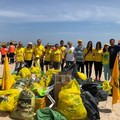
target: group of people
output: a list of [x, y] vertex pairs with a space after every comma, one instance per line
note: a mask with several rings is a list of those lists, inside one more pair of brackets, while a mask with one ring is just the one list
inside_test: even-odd
[[0, 51], [1, 53], [1, 64], [5, 64], [4, 63], [5, 56], [6, 54], [9, 59], [9, 63], [12, 64], [14, 63], [14, 58], [15, 44], [14, 46], [13, 42], [10, 42], [9, 46], [7, 46], [7, 44], [3, 42], [1, 45]]
[[[20, 68], [24, 65], [29, 68], [33, 65], [37, 67], [40, 67], [43, 72], [44, 70], [44, 65], [46, 69], [46, 72], [49, 68], [60, 69], [61, 67], [61, 72], [66, 64], [66, 66], [73, 64], [76, 64], [77, 66], [78, 71], [82, 72], [82, 73], [86, 73], [87, 76], [87, 77], [91, 77], [93, 63], [94, 65], [95, 79], [98, 80], [102, 79], [101, 78], [102, 71], [104, 68], [104, 78], [109, 81], [112, 71], [114, 65], [115, 59], [120, 50], [119, 44], [120, 46], [120, 40], [118, 44], [119, 45], [115, 45], [115, 41], [114, 39], [110, 39], [109, 44], [104, 44], [104, 46], [102, 49], [102, 45], [100, 41], [97, 42], [95, 47], [94, 49], [92, 41], [88, 41], [86, 48], [82, 43], [82, 40], [79, 39], [77, 42], [78, 45], [75, 47], [74, 48], [72, 42], [67, 42], [67, 45], [64, 45], [64, 41], [62, 39], [59, 44], [55, 44], [53, 47], [49, 42], [46, 46], [43, 46], [41, 39], [38, 39], [36, 45], [33, 45], [32, 42], [29, 42], [27, 46], [25, 47], [24, 48], [22, 42], [19, 42], [17, 46], [15, 47], [11, 41], [9, 48], [8, 46], [8, 48], [4, 45], [2, 46], [0, 50], [1, 52], [1, 60], [3, 64], [5, 55], [7, 55], [10, 63], [14, 63], [15, 60], [15, 71], [19, 68]], [[84, 70], [84, 68], [86, 68], [86, 72]]]
[[95, 79], [98, 80], [100, 80], [101, 79], [102, 71], [104, 71], [104, 79], [109, 81], [112, 74], [112, 72], [114, 65], [115, 60], [118, 55], [118, 59], [120, 55], [119, 56], [120, 46], [120, 40], [118, 41], [118, 45], [115, 45], [115, 41], [114, 39], [110, 39], [109, 41], [109, 45], [108, 43], [104, 44], [104, 46], [102, 49], [102, 44], [99, 40], [96, 44], [95, 48], [94, 49], [92, 41], [88, 41], [87, 45], [85, 48], [82, 44], [82, 40], [78, 40], [78, 45], [75, 49], [75, 54], [76, 64], [78, 65], [78, 69], [79, 71], [81, 67], [81, 72], [84, 72], [84, 65], [86, 68], [86, 73], [87, 77], [91, 77], [93, 63], [94, 65]]

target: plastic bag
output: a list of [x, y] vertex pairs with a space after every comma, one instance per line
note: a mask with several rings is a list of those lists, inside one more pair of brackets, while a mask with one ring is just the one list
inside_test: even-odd
[[62, 87], [62, 88], [59, 94], [58, 107], [57, 106], [58, 111], [62, 114], [69, 120], [76, 120], [80, 119], [78, 120], [85, 119], [87, 116], [87, 112], [83, 104], [82, 100], [80, 96], [80, 89], [79, 85], [76, 80], [73, 80], [69, 82], [66, 86]]
[[30, 69], [31, 74], [35, 74], [38, 79], [41, 75], [41, 69], [38, 67], [34, 67], [33, 65]]
[[0, 91], [0, 100], [1, 98], [0, 105], [0, 110], [3, 111], [11, 111], [17, 106], [17, 102], [19, 97], [20, 91], [16, 89], [9, 89], [11, 90], [6, 90]]
[[58, 112], [53, 110], [49, 108], [44, 108], [46, 109], [38, 109], [36, 113], [36, 117], [35, 120], [68, 120]]
[[47, 71], [46, 72], [41, 78], [40, 83], [41, 86], [45, 87], [49, 86], [50, 83], [52, 78], [53, 74], [57, 74], [60, 70], [50, 69]]
[[45, 75], [41, 78], [40, 82], [39, 82], [41, 86], [46, 87], [50, 84], [52, 77], [52, 75]]
[[60, 70], [50, 69], [48, 71], [47, 70], [45, 74], [48, 75], [58, 74], [56, 73], [60, 72]]
[[86, 74], [79, 72], [77, 72], [78, 77], [83, 80], [87, 80], [87, 78]]
[[23, 76], [21, 77], [24, 78], [30, 78], [31, 77], [31, 73], [29, 69], [25, 67], [23, 68], [19, 71], [19, 75]]
[[112, 86], [111, 88], [110, 83], [111, 82], [104, 80], [104, 82], [102, 84], [102, 89], [108, 92], [109, 93], [111, 93]]

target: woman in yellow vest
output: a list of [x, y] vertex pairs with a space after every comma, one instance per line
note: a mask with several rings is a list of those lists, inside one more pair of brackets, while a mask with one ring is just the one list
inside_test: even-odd
[[45, 48], [44, 62], [44, 64], [46, 67], [46, 72], [50, 67], [51, 69], [51, 65], [52, 55], [52, 49], [50, 43], [48, 43]]
[[15, 67], [15, 71], [19, 71], [20, 69], [21, 68], [22, 68], [23, 63], [24, 65], [24, 48], [22, 46], [22, 42], [19, 42], [18, 45], [15, 50], [15, 60], [16, 62]]
[[52, 57], [52, 64], [54, 69], [59, 69], [60, 67], [61, 62], [62, 58], [61, 51], [59, 48], [59, 45], [57, 44], [55, 44], [55, 49], [53, 50]]
[[104, 70], [104, 79], [108, 81], [110, 80], [110, 71], [109, 66], [110, 54], [108, 50], [109, 46], [109, 44], [105, 44], [103, 50], [103, 57], [102, 62]]
[[84, 58], [86, 69], [86, 73], [87, 77], [91, 77], [92, 70], [93, 60], [94, 60], [93, 57], [93, 52], [94, 48], [92, 42], [93, 41], [89, 41], [87, 44], [87, 46], [84, 50], [83, 52], [84, 54]]
[[94, 64], [95, 72], [95, 76], [96, 78], [94, 79], [99, 80], [100, 80], [102, 72], [102, 63], [103, 55], [103, 51], [102, 46], [100, 41], [96, 43], [96, 47], [94, 51]]
[[26, 67], [30, 68], [32, 64], [33, 58], [33, 51], [32, 42], [29, 42], [26, 48], [25, 49], [24, 54], [24, 58], [26, 66]]

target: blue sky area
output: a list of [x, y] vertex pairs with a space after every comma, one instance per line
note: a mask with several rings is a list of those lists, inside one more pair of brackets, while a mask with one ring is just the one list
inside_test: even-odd
[[42, 41], [44, 45], [48, 43], [49, 42], [52, 44], [58, 43], [62, 38], [66, 44], [68, 40], [69, 41], [73, 42], [74, 47], [75, 46], [77, 45], [77, 41], [78, 39], [82, 39], [85, 46], [89, 40], [93, 41], [94, 45], [95, 45], [97, 41], [101, 41], [104, 45], [104, 43], [109, 43], [109, 39], [113, 37], [116, 41], [116, 45], [118, 43], [117, 42], [120, 38], [120, 0], [0, 0], [0, 41], [11, 41], [9, 40], [23, 41], [24, 45], [31, 41], [35, 43], [38, 38], [42, 39]]

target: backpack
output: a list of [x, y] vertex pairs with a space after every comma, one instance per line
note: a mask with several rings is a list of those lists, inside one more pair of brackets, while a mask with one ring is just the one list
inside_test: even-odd
[[91, 92], [85, 91], [84, 90], [81, 94], [81, 97], [84, 105], [87, 111], [87, 115], [89, 120], [100, 120], [100, 116], [98, 107], [97, 106], [96, 100], [94, 98], [90, 93]]

